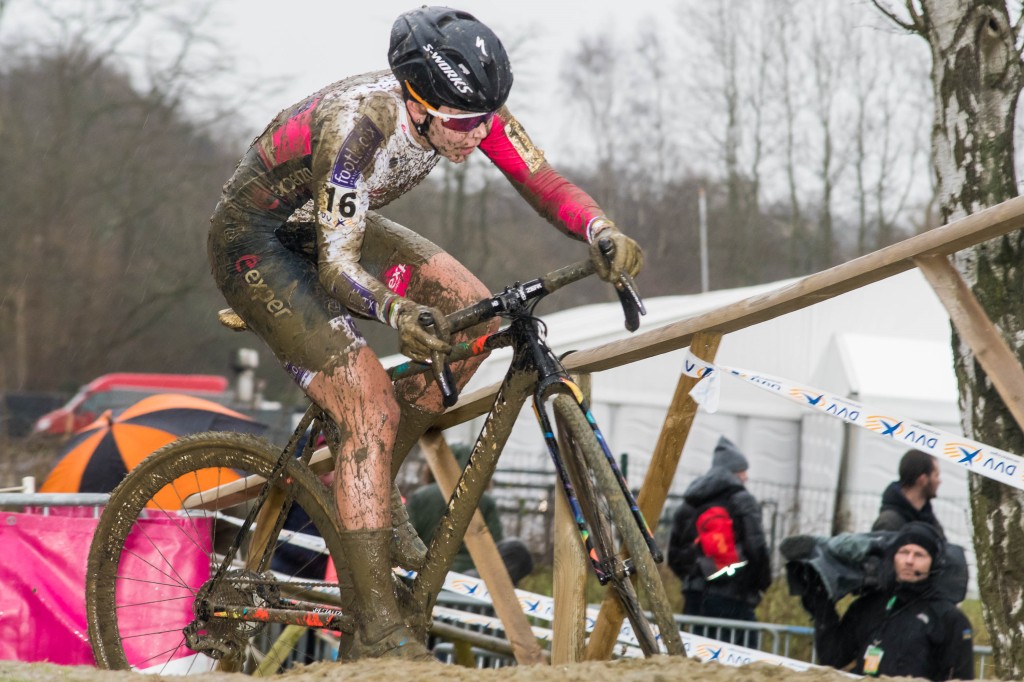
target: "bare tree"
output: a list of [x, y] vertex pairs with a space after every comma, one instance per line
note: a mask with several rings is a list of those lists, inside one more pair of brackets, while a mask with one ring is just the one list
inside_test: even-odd
[[607, 208], [613, 209], [616, 185], [616, 166], [618, 159], [617, 141], [619, 137], [618, 114], [618, 98], [622, 90], [617, 87], [618, 65], [617, 52], [607, 47], [618, 43], [608, 35], [596, 35], [582, 40], [576, 52], [567, 62], [567, 67], [563, 71], [563, 80], [568, 86], [567, 98], [584, 108], [585, 119], [591, 128], [598, 152], [594, 157], [600, 171], [596, 199]]
[[[855, 253], [859, 255], [888, 245], [905, 236], [899, 229], [898, 219], [904, 212], [911, 197], [928, 186], [919, 179], [932, 176], [926, 163], [928, 142], [923, 132], [930, 103], [926, 71], [917, 72], [918, 56], [909, 45], [894, 43], [889, 31], [857, 30], [854, 17], [843, 20], [848, 25], [850, 65], [844, 71], [855, 111], [852, 133], [850, 160], [856, 188], [855, 202], [857, 231]], [[880, 77], [880, 74], [906, 74], [907, 78]], [[850, 11], [842, 8], [840, 16]]]
[[707, 140], [705, 155], [722, 165], [707, 170], [723, 177], [727, 195], [719, 202], [711, 201], [710, 208], [720, 212], [724, 229], [712, 231], [711, 254], [715, 262], [713, 284], [726, 286], [761, 281], [764, 262], [758, 253], [759, 240], [764, 236], [760, 226], [761, 174], [766, 152], [766, 128], [769, 105], [768, 77], [774, 58], [761, 15], [765, 11], [759, 2], [716, 0], [710, 3], [691, 1], [682, 4], [678, 21], [687, 27], [691, 48], [684, 70], [690, 77], [685, 85], [694, 123], [689, 132], [696, 140]]
[[[814, 92], [813, 109], [817, 118], [820, 146], [817, 175], [821, 190], [819, 208], [816, 259], [815, 265], [820, 268], [832, 265], [838, 260], [838, 252], [834, 230], [834, 191], [845, 166], [840, 147], [841, 139], [837, 132], [842, 126], [837, 109], [837, 100], [840, 96], [843, 61], [847, 52], [845, 46], [850, 40], [849, 24], [845, 12], [833, 13], [832, 9], [820, 4], [816, 7], [811, 43], [811, 57]], [[838, 36], [827, 30], [825, 24], [835, 13], [840, 18], [840, 30]], [[838, 37], [843, 47], [835, 49], [834, 41]]]
[[810, 251], [807, 247], [809, 241], [804, 221], [798, 176], [797, 150], [800, 145], [798, 115], [803, 105], [799, 99], [801, 91], [795, 84], [801, 79], [793, 52], [798, 31], [795, 14], [799, 10], [798, 3], [792, 3], [787, 0], [777, 0], [771, 5], [773, 12], [771, 24], [776, 40], [776, 49], [778, 56], [778, 66], [775, 72], [775, 87], [781, 97], [781, 118], [784, 129], [783, 162], [789, 206], [790, 270], [795, 273], [807, 272], [811, 269]]
[[[145, 93], [127, 67], [126, 46], [150, 6], [142, 2], [127, 2], [107, 7], [112, 13], [95, 15], [53, 14], [53, 40], [4, 63], [0, 73], [0, 101], [4, 102], [0, 133], [7, 161], [0, 169], [0, 233], [8, 247], [0, 253], [0, 287], [12, 316], [12, 334], [0, 339], [9, 387], [40, 390], [80, 383], [101, 372], [151, 363], [176, 372], [205, 360], [201, 354], [187, 352], [203, 333], [180, 323], [189, 317], [188, 298], [199, 297], [211, 311], [217, 298], [205, 264], [204, 242], [208, 216], [237, 153], [219, 150], [202, 127], [189, 120], [183, 104], [200, 73], [188, 66], [187, 53], [203, 42], [199, 26], [178, 21], [166, 38], [178, 37], [180, 47], [168, 68], [153, 71]], [[180, 339], [182, 348], [151, 352], [146, 341]], [[17, 315], [21, 307], [33, 313]]]
[[[954, 220], [1017, 195], [1013, 137], [1017, 104], [1024, 77], [1019, 50], [1022, 24], [1017, 3], [988, 0], [963, 0], [955, 3], [938, 0], [907, 0], [903, 3], [872, 0], [877, 8], [899, 26], [926, 39], [932, 55], [931, 79], [934, 93], [933, 156], [938, 183], [940, 212], [943, 221]], [[969, 479], [976, 554], [979, 558], [979, 583], [998, 674], [1005, 679], [1024, 676], [1024, 566], [1020, 553], [1024, 551], [1024, 493], [974, 475]], [[955, 265], [1011, 348], [1020, 357], [1024, 347], [1024, 266], [1024, 236], [1020, 232], [956, 253]], [[953, 352], [960, 393], [963, 432], [981, 441], [1014, 452], [1024, 451], [1024, 435], [974, 358], [971, 349], [953, 331]]]

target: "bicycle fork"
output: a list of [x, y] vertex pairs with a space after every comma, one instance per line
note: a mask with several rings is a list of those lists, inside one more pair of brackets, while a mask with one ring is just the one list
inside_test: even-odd
[[546, 443], [581, 538], [584, 543], [596, 576], [602, 586], [613, 578], [608, 569], [610, 557], [601, 557], [590, 537], [590, 532], [564, 462], [551, 421], [543, 405], [543, 400], [553, 387], [562, 384], [568, 391], [561, 390], [573, 396], [602, 449], [607, 463], [613, 472], [625, 499], [629, 505], [635, 520], [655, 561], [661, 564], [663, 556], [643, 515], [592, 414], [582, 391], [577, 384], [562, 371], [539, 383], [533, 402], [534, 413], [540, 425]]

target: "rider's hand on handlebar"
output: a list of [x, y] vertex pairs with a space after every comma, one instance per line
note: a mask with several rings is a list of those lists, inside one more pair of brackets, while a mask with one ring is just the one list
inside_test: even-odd
[[[451, 353], [450, 333], [445, 315], [438, 309], [416, 303], [408, 299], [403, 302], [397, 318], [397, 329], [399, 333], [400, 352], [417, 362], [426, 362], [430, 360], [432, 352]], [[430, 314], [434, 322], [432, 331], [425, 328], [420, 322], [420, 316], [424, 313]]]
[[[600, 278], [605, 281], [616, 284], [622, 271], [634, 277], [641, 271], [644, 261], [643, 252], [637, 243], [631, 238], [622, 233], [615, 224], [608, 221], [607, 226], [593, 235], [590, 247], [590, 257]], [[614, 253], [610, 264], [599, 248], [599, 242], [603, 239], [610, 239], [614, 245]]]

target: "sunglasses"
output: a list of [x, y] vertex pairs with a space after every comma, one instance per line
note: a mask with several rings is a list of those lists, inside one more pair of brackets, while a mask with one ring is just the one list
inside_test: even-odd
[[457, 114], [443, 113], [433, 108], [421, 97], [415, 91], [407, 80], [406, 86], [410, 95], [426, 109], [427, 113], [441, 120], [441, 125], [447, 129], [463, 133], [467, 133], [472, 131], [482, 124], [488, 124], [494, 116], [494, 112], [480, 114], [476, 113]]

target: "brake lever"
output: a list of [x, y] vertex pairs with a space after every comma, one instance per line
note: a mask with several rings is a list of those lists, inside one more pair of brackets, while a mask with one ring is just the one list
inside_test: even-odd
[[[619, 276], [619, 280], [613, 285], [622, 307], [625, 319], [625, 328], [632, 333], [639, 328], [639, 317], [646, 314], [646, 309], [633, 279], [628, 273], [623, 271]], [[615, 246], [610, 238], [598, 239], [598, 246], [600, 251], [610, 265], [614, 256]]]
[[[453, 406], [458, 400], [458, 389], [453, 376], [447, 354], [435, 350], [431, 355], [431, 368], [436, 382], [442, 393], [442, 403], [445, 408]], [[430, 312], [422, 312], [417, 319], [418, 323], [425, 329], [436, 335], [435, 320]]]

